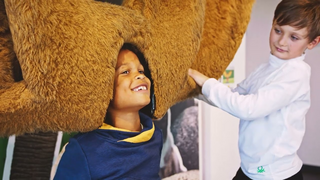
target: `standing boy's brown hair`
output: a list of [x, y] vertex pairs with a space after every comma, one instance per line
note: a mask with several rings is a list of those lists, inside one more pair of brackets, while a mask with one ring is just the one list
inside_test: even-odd
[[318, 36], [320, 36], [320, 1], [318, 0], [282, 0], [277, 6], [275, 11], [274, 14], [273, 23], [276, 23], [281, 26], [285, 25], [289, 25], [297, 28], [298, 29], [307, 28], [308, 33], [307, 37], [307, 39], [308, 37], [310, 42], [316, 38]]

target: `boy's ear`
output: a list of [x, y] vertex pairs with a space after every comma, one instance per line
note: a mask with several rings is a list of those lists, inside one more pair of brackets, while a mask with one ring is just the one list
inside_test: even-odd
[[320, 36], [317, 36], [314, 40], [309, 43], [307, 48], [310, 50], [317, 46], [319, 44], [320, 40]]

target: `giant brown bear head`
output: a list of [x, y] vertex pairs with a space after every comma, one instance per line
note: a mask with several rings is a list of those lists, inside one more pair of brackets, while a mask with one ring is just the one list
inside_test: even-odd
[[0, 0], [0, 136], [39, 131], [78, 131], [85, 132], [99, 127], [104, 120], [105, 113], [113, 94], [113, 81], [118, 52], [124, 43], [133, 43], [144, 55], [148, 64], [154, 84], [154, 92], [156, 99], [156, 109], [153, 115], [155, 119], [161, 118], [172, 105], [200, 93], [200, 89], [187, 74], [188, 68], [195, 68], [209, 77], [219, 78], [233, 58], [240, 44], [250, 18], [251, 8], [254, 0], [125, 0], [121, 6], [90, 0]]

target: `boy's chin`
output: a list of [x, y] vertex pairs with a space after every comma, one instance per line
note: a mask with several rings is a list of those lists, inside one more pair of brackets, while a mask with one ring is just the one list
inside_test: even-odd
[[144, 101], [140, 99], [139, 101], [136, 101], [134, 105], [131, 106], [135, 106], [139, 109], [141, 109], [148, 105], [150, 102], [150, 100], [146, 100]]
[[[111, 105], [113, 109], [117, 109], [117, 111], [122, 110], [126, 111], [129, 110], [134, 111], [138, 111], [145, 107], [146, 106], [151, 102], [149, 98], [149, 100], [146, 99], [146, 100], [139, 99], [139, 100], [128, 102], [129, 101], [116, 104], [109, 104]], [[110, 110], [110, 107], [109, 108]]]
[[142, 108], [146, 106], [150, 103], [150, 100], [142, 103], [141, 104]]

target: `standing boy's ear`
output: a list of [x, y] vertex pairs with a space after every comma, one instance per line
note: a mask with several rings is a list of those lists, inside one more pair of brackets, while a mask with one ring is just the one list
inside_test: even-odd
[[317, 46], [319, 44], [320, 40], [320, 36], [317, 36], [314, 40], [309, 43], [307, 48], [310, 50]]

